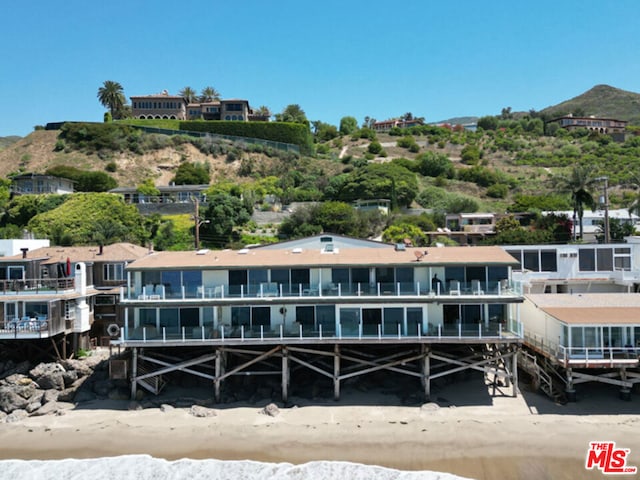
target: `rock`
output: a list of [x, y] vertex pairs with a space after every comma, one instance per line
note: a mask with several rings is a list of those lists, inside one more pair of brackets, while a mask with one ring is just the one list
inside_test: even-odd
[[169, 412], [175, 410], [175, 407], [171, 406], [173, 405], [166, 404], [162, 404], [160, 407], [160, 411], [163, 412]]
[[28, 412], [22, 409], [17, 409], [19, 410], [15, 410], [6, 417], [5, 420], [6, 423], [12, 423], [23, 420], [29, 416]]
[[22, 374], [13, 374], [7, 377], [2, 381], [6, 385], [27, 385], [33, 383], [33, 380], [29, 376]]
[[42, 404], [39, 402], [30, 402], [25, 408], [25, 409], [27, 412], [27, 413], [31, 414], [42, 407]]
[[272, 417], [278, 416], [280, 413], [280, 411], [277, 405], [273, 403], [270, 403], [261, 410], [261, 413], [269, 416]]
[[53, 398], [54, 394], [50, 392], [57, 392], [57, 395], [54, 401], [73, 402], [77, 393], [78, 389], [73, 387], [71, 387], [58, 392], [59, 391], [53, 390], [47, 390], [44, 397]]
[[197, 405], [193, 405], [190, 410], [190, 414], [196, 417], [200, 418], [204, 418], [217, 416], [217, 412], [213, 409]]
[[43, 405], [51, 402], [56, 402], [61, 394], [62, 394], [67, 390], [63, 390], [62, 392], [55, 390], [45, 390], [42, 398], [41, 402]]
[[65, 386], [63, 377], [64, 369], [60, 364], [54, 363], [42, 363], [33, 368], [29, 373], [30, 377], [43, 389], [50, 389], [63, 390]]
[[74, 371], [78, 377], [82, 377], [89, 376], [93, 373], [93, 366], [88, 361], [75, 359], [69, 359], [61, 362], [66, 371]]
[[421, 412], [432, 413], [438, 411], [440, 408], [438, 404], [434, 402], [424, 403], [420, 408]]
[[5, 420], [7, 416], [6, 412], [0, 411], [0, 423], [3, 423]]
[[77, 371], [73, 370], [68, 370], [70, 371], [65, 371], [62, 375], [63, 380], [64, 384], [65, 387], [69, 387], [73, 385], [78, 379], [78, 375]]
[[32, 413], [32, 416], [39, 416], [56, 414], [60, 409], [60, 407], [57, 402], [53, 401], [45, 404], [38, 409]]
[[[15, 391], [16, 386], [2, 386], [0, 389], [0, 410], [6, 413], [11, 413], [16, 410], [23, 409], [29, 404], [28, 397], [26, 398]], [[35, 391], [35, 387], [33, 390]]]

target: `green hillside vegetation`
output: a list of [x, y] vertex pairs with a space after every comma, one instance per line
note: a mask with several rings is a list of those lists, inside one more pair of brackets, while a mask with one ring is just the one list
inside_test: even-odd
[[[326, 231], [366, 237], [383, 235], [386, 240], [410, 238], [418, 245], [427, 240], [421, 232], [443, 227], [445, 213], [474, 212], [531, 212], [533, 230], [514, 229], [513, 222], [503, 224], [497, 240], [518, 243], [567, 240], [568, 218], [541, 218], [541, 210], [583, 210], [597, 206], [587, 199], [597, 199], [603, 188], [597, 177], [608, 176], [610, 208], [637, 209], [640, 204], [640, 136], [628, 135], [625, 143], [616, 143], [609, 136], [583, 130], [568, 132], [543, 121], [544, 113], [513, 114], [507, 107], [498, 115], [479, 118], [477, 132], [466, 131], [459, 125], [444, 127], [425, 125], [378, 134], [369, 128], [359, 127], [352, 117], [344, 117], [338, 127], [319, 121], [291, 124], [313, 134], [308, 154], [301, 155], [243, 143], [177, 134], [147, 133], [124, 122], [65, 124], [59, 132], [37, 131], [0, 152], [0, 164], [8, 175], [18, 172], [48, 173], [73, 179], [81, 190], [94, 193], [39, 197], [38, 201], [19, 196], [9, 201], [7, 184], [0, 184], [1, 236], [14, 236], [25, 227], [63, 244], [130, 239], [140, 243], [153, 242], [157, 249], [193, 248], [194, 225], [189, 217], [140, 216], [121, 202], [107, 205], [99, 193], [117, 184], [137, 187], [141, 191], [155, 191], [155, 184], [209, 182], [208, 199], [215, 198], [215, 207], [201, 209], [204, 222], [200, 231], [203, 246], [220, 247], [275, 240], [277, 234], [291, 237]], [[260, 228], [248, 219], [252, 209], [268, 210], [303, 201], [320, 202], [298, 210], [281, 225]], [[386, 199], [392, 203], [392, 216], [356, 211], [352, 204], [355, 200]], [[424, 214], [409, 216], [401, 213], [400, 207], [424, 208]], [[244, 122], [198, 122], [193, 124], [225, 124], [227, 131]], [[158, 127], [174, 129], [176, 121], [150, 121]], [[101, 217], [98, 212], [111, 209], [121, 213]], [[615, 239], [625, 232], [612, 222]], [[277, 199], [275, 205], [265, 199]], [[619, 95], [621, 91], [605, 89]]]
[[540, 112], [554, 118], [571, 113], [576, 116], [586, 116], [593, 115], [597, 117], [612, 118], [622, 120], [626, 120], [635, 125], [640, 125], [640, 94], [619, 89], [606, 85], [597, 85], [588, 91], [576, 97], [553, 106], [547, 107]]

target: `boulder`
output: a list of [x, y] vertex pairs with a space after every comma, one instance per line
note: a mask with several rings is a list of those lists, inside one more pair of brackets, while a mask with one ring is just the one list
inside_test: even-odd
[[68, 371], [75, 371], [78, 377], [90, 376], [93, 372], [93, 368], [91, 364], [84, 360], [72, 359], [61, 361], [64, 368]]
[[274, 403], [270, 403], [261, 410], [261, 413], [272, 417], [278, 416], [280, 412], [278, 406]]
[[20, 421], [28, 417], [29, 415], [27, 411], [22, 409], [17, 409], [19, 410], [15, 410], [6, 417], [5, 420], [6, 423], [11, 423], [15, 422]]
[[30, 402], [25, 408], [26, 412], [30, 414], [31, 414], [42, 407], [42, 404], [39, 402]]
[[190, 410], [190, 414], [196, 417], [200, 418], [204, 418], [217, 416], [217, 412], [213, 409], [197, 405], [193, 405]]
[[78, 375], [77, 371], [73, 370], [66, 370], [62, 375], [63, 380], [64, 384], [65, 387], [69, 387], [73, 385], [78, 379]]
[[30, 377], [43, 389], [50, 389], [63, 390], [65, 386], [63, 375], [65, 370], [60, 364], [54, 363], [42, 363], [33, 368], [29, 373]]
[[162, 404], [160, 407], [160, 411], [163, 412], [169, 412], [175, 410], [175, 407], [171, 406], [173, 405], [166, 404]]
[[4, 423], [7, 416], [6, 412], [0, 411], [0, 423]]
[[16, 410], [20, 409], [24, 409], [29, 403], [28, 396], [26, 398], [15, 391], [16, 387], [15, 385], [13, 386], [4, 386], [0, 387], [0, 410], [6, 413], [11, 413]]
[[42, 398], [41, 402], [43, 405], [48, 403], [55, 402], [57, 401], [60, 395], [66, 391], [67, 390], [63, 390], [62, 392], [55, 390], [45, 390]]

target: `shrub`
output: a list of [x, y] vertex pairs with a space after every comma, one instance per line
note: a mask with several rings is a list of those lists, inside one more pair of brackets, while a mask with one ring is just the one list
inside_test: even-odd
[[494, 198], [506, 198], [508, 191], [508, 186], [503, 184], [494, 184], [487, 188], [487, 196]]
[[108, 172], [112, 172], [112, 173], [117, 171], [117, 166], [116, 162], [112, 161], [105, 165], [105, 170]]
[[382, 145], [377, 141], [373, 141], [369, 144], [368, 148], [368, 152], [372, 154], [378, 154], [382, 152]]

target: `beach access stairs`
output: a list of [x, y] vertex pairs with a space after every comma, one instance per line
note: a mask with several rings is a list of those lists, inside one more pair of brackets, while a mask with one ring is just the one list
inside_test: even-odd
[[518, 366], [532, 377], [532, 384], [535, 391], [540, 390], [556, 403], [566, 403], [567, 400], [564, 392], [565, 382], [555, 369], [544, 359], [540, 363], [537, 356], [524, 350], [520, 350], [518, 358]]

